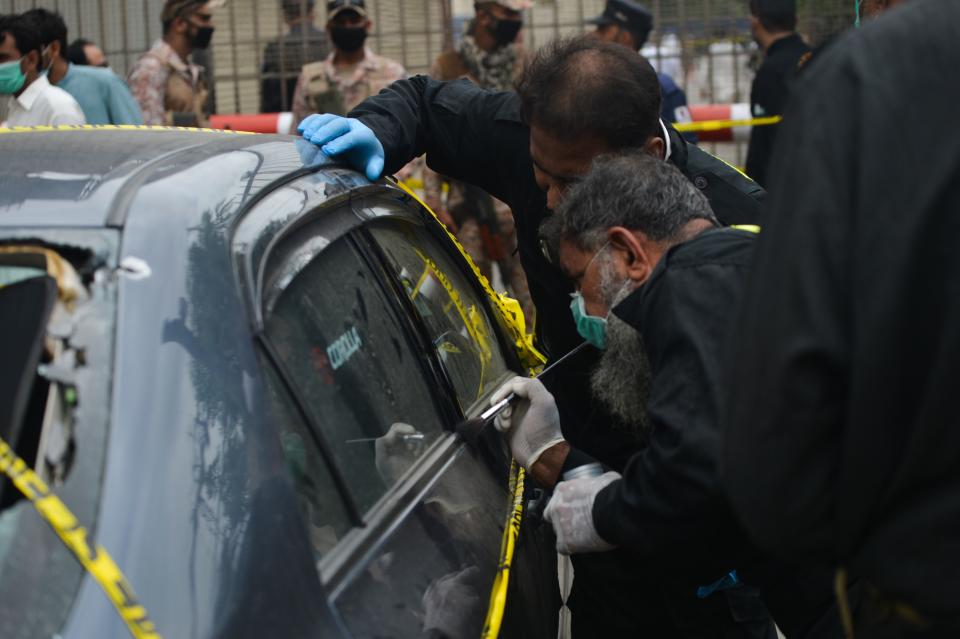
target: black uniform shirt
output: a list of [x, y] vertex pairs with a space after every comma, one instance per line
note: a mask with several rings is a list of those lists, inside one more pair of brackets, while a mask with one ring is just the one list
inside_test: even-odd
[[[515, 217], [519, 254], [537, 313], [537, 342], [550, 358], [557, 358], [581, 343], [568, 306], [573, 288], [562, 272], [542, 255], [538, 233], [541, 222], [548, 214], [545, 194], [536, 184], [529, 149], [529, 129], [520, 119], [520, 99], [515, 92], [488, 92], [465, 80], [440, 82], [421, 75], [410, 79], [396, 82], [379, 94], [366, 100], [350, 113], [372, 129], [386, 151], [385, 173], [393, 173], [414, 157], [426, 152], [428, 166], [441, 174], [475, 184], [509, 205]], [[726, 224], [758, 224], [764, 190], [728, 164], [686, 142], [670, 127], [671, 161], [705, 193], [719, 219]], [[620, 468], [635, 448], [635, 443], [618, 431], [595, 431], [587, 426], [591, 421], [588, 374], [597, 352], [589, 348], [544, 381], [558, 399], [567, 439], [609, 465]]]
[[[832, 571], [771, 561], [752, 545], [725, 498], [720, 481], [722, 394], [737, 382], [728, 380], [725, 354], [752, 260], [756, 234], [732, 229], [714, 229], [669, 250], [655, 269], [649, 280], [612, 311], [644, 335], [652, 376], [647, 412], [651, 430], [646, 448], [631, 450], [632, 456], [622, 473], [623, 479], [597, 494], [593, 511], [595, 526], [603, 538], [619, 546], [617, 559], [627, 566], [642, 566], [641, 571], [692, 594], [697, 589], [690, 584], [708, 584], [735, 568], [748, 585], [756, 587], [782, 630], [789, 636], [802, 636], [821, 619], [833, 600]], [[725, 592], [734, 617], [742, 623], [731, 636], [744, 636], [750, 629], [765, 637], [766, 609], [749, 590]], [[572, 449], [573, 466], [586, 462], [581, 452]], [[823, 626], [839, 629], [840, 625], [827, 620]], [[820, 636], [839, 636], [829, 631]], [[675, 596], [666, 603], [678, 603]]]
[[644, 335], [652, 376], [647, 412], [650, 431], [648, 447], [635, 454], [623, 472], [623, 479], [597, 494], [593, 511], [597, 531], [609, 542], [637, 552], [648, 562], [668, 561], [672, 569], [686, 568], [702, 575], [705, 584], [736, 567], [736, 558], [743, 536], [722, 499], [718, 479], [718, 464], [720, 448], [719, 401], [723, 343], [732, 326], [732, 322], [745, 282], [756, 234], [732, 229], [716, 229], [705, 232], [667, 251], [648, 280], [612, 311]]
[[[791, 82], [811, 49], [798, 34], [795, 33], [775, 41], [766, 53], [764, 61], [758, 69], [752, 84], [751, 93], [751, 112], [754, 117], [766, 117], [782, 114], [787, 103]], [[759, 184], [766, 186], [769, 162], [772, 156], [778, 125], [766, 125], [752, 128], [746, 163], [746, 172]]]
[[748, 529], [765, 548], [782, 556], [841, 564], [926, 614], [960, 617], [960, 271], [960, 135], [954, 126], [960, 94], [955, 71], [960, 65], [960, 2], [915, 0], [889, 12], [837, 42], [804, 74], [780, 133], [793, 152], [774, 163], [772, 214], [758, 243], [756, 263], [736, 328], [735, 387], [730, 388], [724, 473], [729, 496]]

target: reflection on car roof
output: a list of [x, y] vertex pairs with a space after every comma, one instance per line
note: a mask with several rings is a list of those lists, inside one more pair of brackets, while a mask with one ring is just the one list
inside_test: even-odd
[[[41, 127], [0, 129], [0, 155], [17, 160], [6, 163], [0, 171], [0, 226], [122, 226], [126, 211], [138, 189], [154, 180], [189, 173], [194, 184], [196, 167], [206, 160], [239, 152], [258, 156], [257, 171], [236, 174], [237, 184], [245, 183], [245, 201], [272, 182], [298, 170], [331, 166], [329, 159], [313, 152], [308, 159], [303, 155], [316, 147], [304, 148], [302, 139], [289, 136], [251, 134], [226, 131], [144, 126], [87, 126], [83, 127]], [[223, 171], [230, 171], [229, 162], [218, 166], [218, 182], [223, 183]]]

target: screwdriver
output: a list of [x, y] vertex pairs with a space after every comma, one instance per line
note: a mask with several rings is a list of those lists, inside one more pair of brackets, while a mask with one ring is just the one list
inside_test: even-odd
[[[399, 438], [404, 441], [422, 441], [426, 436], [422, 433], [416, 432], [417, 433], [412, 433], [400, 435]], [[348, 444], [352, 444], [368, 442], [372, 442], [381, 438], [379, 437], [367, 437], [365, 438], [349, 439], [344, 442]]]
[[[488, 408], [477, 417], [466, 420], [457, 426], [456, 431], [469, 441], [473, 441], [486, 424], [490, 422], [493, 418], [517, 400], [518, 398], [514, 393], [510, 393], [507, 397]], [[587, 346], [589, 342], [583, 342], [543, 369], [534, 379], [539, 379]]]

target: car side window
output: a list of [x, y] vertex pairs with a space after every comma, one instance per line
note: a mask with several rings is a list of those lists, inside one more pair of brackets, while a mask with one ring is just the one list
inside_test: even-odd
[[442, 434], [442, 423], [420, 357], [412, 348], [375, 275], [354, 248], [347, 236], [334, 242], [298, 272], [283, 289], [266, 320], [266, 333], [303, 401], [321, 430], [361, 512], [367, 510], [411, 467], [421, 453]]
[[285, 461], [297, 492], [298, 503], [316, 559], [323, 557], [352, 526], [341, 495], [335, 484], [316, 438], [300, 415], [293, 401], [270, 366], [266, 366], [268, 383], [267, 388], [274, 423], [279, 434]]
[[509, 371], [485, 306], [459, 265], [443, 249], [439, 242], [421, 226], [402, 219], [380, 219], [369, 225], [369, 230], [383, 251], [427, 328], [430, 337], [458, 395], [462, 409], [466, 411], [495, 387]]

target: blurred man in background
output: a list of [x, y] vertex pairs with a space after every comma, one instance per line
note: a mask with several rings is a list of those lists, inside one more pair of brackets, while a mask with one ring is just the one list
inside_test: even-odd
[[45, 50], [44, 64], [49, 82], [70, 93], [83, 110], [87, 124], [132, 124], [137, 125], [142, 123], [139, 106], [133, 98], [125, 82], [109, 69], [74, 65], [62, 57], [67, 41], [67, 27], [60, 15], [43, 9], [34, 9], [23, 14], [37, 21], [41, 28], [41, 40]]
[[9, 15], [0, 17], [0, 95], [10, 96], [7, 115], [3, 126], [32, 126], [77, 125], [85, 124], [85, 117], [79, 105], [69, 93], [50, 84], [44, 70], [41, 26], [35, 18], [22, 15]]
[[315, 0], [281, 0], [281, 9], [288, 32], [277, 39], [268, 43], [264, 51], [261, 75], [260, 111], [265, 114], [290, 110], [298, 77], [303, 66], [308, 63], [325, 59], [328, 53], [327, 35], [314, 26], [315, 14]]
[[[750, 0], [750, 23], [754, 38], [766, 54], [754, 78], [751, 91], [751, 111], [754, 118], [782, 115], [787, 104], [791, 84], [796, 74], [809, 58], [812, 51], [796, 31], [796, 0]], [[752, 127], [746, 162], [746, 172], [757, 182], [766, 188], [768, 167], [773, 153], [778, 124]]]
[[201, 127], [207, 126], [209, 114], [207, 110], [208, 83], [204, 68], [191, 62], [190, 55], [193, 51], [209, 47], [214, 30], [212, 22], [212, 3], [205, 0], [166, 0], [161, 15], [164, 36], [134, 64], [128, 78], [132, 93], [140, 106], [144, 124]]
[[[761, 234], [741, 313], [730, 338], [733, 384], [727, 389], [723, 465], [724, 488], [746, 529], [761, 546], [778, 556], [833, 567], [839, 583], [860, 579], [860, 605], [848, 619], [850, 636], [877, 638], [960, 637], [960, 435], [956, 395], [960, 370], [960, 263], [955, 241], [960, 229], [960, 135], [952, 125], [960, 90], [952, 71], [960, 66], [960, 2], [913, 0], [849, 32], [821, 55], [812, 74], [801, 79], [781, 126], [781, 150], [772, 169], [770, 212]], [[918, 118], [939, 128], [933, 135], [918, 130]]]
[[104, 53], [100, 47], [94, 43], [83, 38], [77, 38], [67, 47], [65, 55], [66, 59], [71, 63], [77, 65], [100, 67], [110, 67]]
[[[603, 13], [586, 22], [597, 26], [592, 35], [604, 41], [620, 44], [638, 52], [643, 48], [653, 27], [653, 16], [644, 6], [630, 0], [608, 0]], [[657, 74], [661, 89], [661, 117], [665, 122], [676, 123], [692, 122], [692, 118], [688, 106], [686, 94], [669, 74], [657, 71]], [[685, 133], [684, 136], [688, 141], [696, 143], [698, 137], [693, 133]]]
[[[458, 239], [485, 276], [490, 280], [494, 261], [498, 264], [501, 276], [513, 296], [520, 302], [529, 331], [533, 328], [534, 310], [524, 272], [516, 253], [516, 235], [511, 210], [478, 187], [460, 181], [450, 180], [431, 170], [424, 169], [425, 201], [456, 234]], [[498, 2], [480, 2], [475, 5], [475, 14], [457, 48], [442, 53], [431, 67], [430, 76], [440, 80], [466, 78], [483, 88], [500, 91], [510, 91], [523, 72], [524, 60], [522, 49], [516, 42], [523, 25], [523, 11], [531, 5], [530, 0], [502, 0]], [[444, 183], [448, 187], [446, 201], [442, 199]]]
[[331, 113], [344, 115], [369, 96], [374, 95], [393, 82], [408, 75], [402, 65], [388, 58], [375, 55], [365, 44], [373, 24], [368, 16], [364, 0], [332, 0], [326, 4], [328, 19], [326, 28], [333, 50], [324, 60], [308, 64], [303, 67], [295, 88], [292, 111], [297, 124], [312, 113]]

